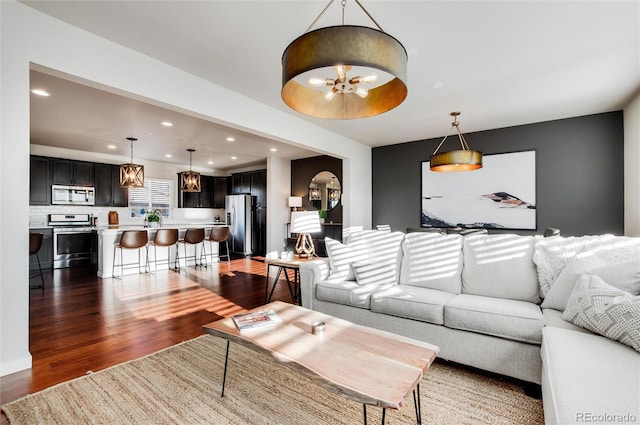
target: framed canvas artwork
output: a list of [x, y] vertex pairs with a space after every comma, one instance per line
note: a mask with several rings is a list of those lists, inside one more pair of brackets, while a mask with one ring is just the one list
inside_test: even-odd
[[536, 150], [486, 155], [483, 158], [483, 168], [475, 171], [454, 173], [431, 172], [429, 161], [422, 161], [421, 212], [421, 227], [453, 228], [451, 227], [498, 229], [533, 230], [537, 229], [536, 204]]

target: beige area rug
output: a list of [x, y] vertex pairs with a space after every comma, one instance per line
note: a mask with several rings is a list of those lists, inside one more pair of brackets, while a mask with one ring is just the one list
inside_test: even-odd
[[[222, 339], [211, 336], [202, 336], [141, 358], [63, 383], [2, 406], [11, 424], [233, 424], [241, 425], [252, 424], [363, 424], [363, 405], [331, 394], [270, 357], [232, 343], [230, 347], [229, 365], [224, 399], [220, 397], [225, 345]], [[542, 403], [525, 395], [519, 386], [452, 365], [435, 363], [421, 382], [423, 424], [543, 424]], [[416, 422], [413, 401], [410, 397], [401, 410], [387, 410], [386, 424], [412, 424]], [[381, 408], [368, 407], [368, 424], [381, 423]]]

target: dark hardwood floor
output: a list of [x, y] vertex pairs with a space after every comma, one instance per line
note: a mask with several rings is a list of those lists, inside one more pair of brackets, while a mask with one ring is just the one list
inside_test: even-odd
[[[83, 375], [90, 371], [98, 371], [119, 363], [137, 358], [203, 334], [201, 328], [205, 324], [264, 304], [266, 268], [262, 257], [234, 259], [229, 266], [224, 262], [205, 268], [190, 267], [180, 273], [166, 270], [157, 273], [125, 276], [122, 280], [97, 278], [94, 270], [82, 268], [61, 269], [45, 273], [45, 289], [30, 289], [30, 351], [32, 355], [32, 369], [0, 377], [0, 402], [6, 403], [28, 394]], [[281, 278], [272, 299], [292, 302], [286, 284]], [[3, 414], [1, 423], [7, 423]]]

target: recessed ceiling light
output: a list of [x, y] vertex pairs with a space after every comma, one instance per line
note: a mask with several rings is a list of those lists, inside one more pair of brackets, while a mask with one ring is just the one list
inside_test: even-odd
[[37, 95], [47, 97], [51, 95], [46, 91], [41, 89], [34, 89], [30, 91]]
[[214, 163], [214, 161], [208, 161], [209, 166], [210, 165], [213, 165]]
[[239, 159], [235, 156], [231, 156], [231, 158], [229, 159], [235, 160]]
[[110, 149], [115, 149], [118, 148], [114, 145], [107, 145], [107, 148]]
[[270, 148], [270, 151], [272, 152], [276, 152], [279, 150], [276, 148]]
[[170, 158], [172, 158], [172, 155], [170, 154], [165, 154], [165, 157]]
[[164, 126], [168, 127], [172, 127], [173, 125], [173, 123], [166, 121], [162, 122], [161, 124]]
[[234, 142], [236, 140], [232, 137], [228, 137], [227, 136], [226, 141], [230, 142]]

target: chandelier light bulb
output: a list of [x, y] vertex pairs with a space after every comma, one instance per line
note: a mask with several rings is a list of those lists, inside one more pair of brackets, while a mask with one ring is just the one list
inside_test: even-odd
[[355, 91], [356, 94], [362, 98], [368, 97], [367, 96], [369, 91], [361, 86], [358, 86], [356, 90]]

